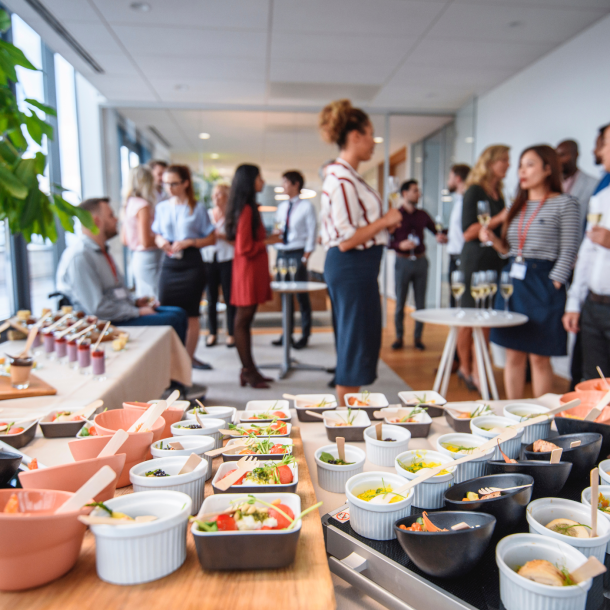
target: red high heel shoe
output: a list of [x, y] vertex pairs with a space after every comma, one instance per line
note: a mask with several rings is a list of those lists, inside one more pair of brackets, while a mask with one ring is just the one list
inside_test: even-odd
[[240, 381], [241, 387], [248, 385], [255, 389], [263, 389], [270, 388], [269, 384], [257, 373], [247, 373], [243, 368], [240, 374]]

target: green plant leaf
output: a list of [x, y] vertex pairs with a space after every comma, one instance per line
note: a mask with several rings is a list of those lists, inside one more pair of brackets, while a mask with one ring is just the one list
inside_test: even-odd
[[55, 109], [47, 105], [41, 103], [36, 100], [27, 97], [24, 101], [33, 106], [37, 108], [47, 114], [54, 116], [56, 116], [57, 113]]
[[43, 174], [46, 166], [46, 155], [45, 155], [41, 152], [37, 152], [35, 156], [36, 166], [35, 166], [37, 174]]
[[15, 64], [10, 60], [6, 53], [0, 51], [0, 69], [5, 76], [7, 78], [14, 82], [18, 81], [15, 68]]
[[11, 26], [11, 19], [8, 13], [4, 10], [0, 9], [0, 31], [2, 32], [6, 32]]
[[23, 67], [27, 69], [37, 71], [37, 69], [27, 58], [24, 54], [23, 51], [14, 45], [5, 41], [0, 40], [0, 48], [14, 65], [18, 65]]
[[14, 197], [18, 199], [25, 199], [28, 193], [27, 187], [4, 165], [0, 163], [0, 182], [2, 183], [2, 187]]
[[57, 207], [63, 211], [77, 217], [84, 226], [95, 234], [97, 234], [99, 230], [97, 226], [94, 222], [91, 214], [87, 211], [71, 204], [55, 193], [53, 199]]

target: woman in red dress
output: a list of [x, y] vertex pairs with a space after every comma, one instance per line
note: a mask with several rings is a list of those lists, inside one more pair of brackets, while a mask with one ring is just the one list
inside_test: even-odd
[[236, 306], [236, 312], [234, 334], [235, 343], [242, 365], [240, 380], [242, 386], [248, 384], [254, 388], [268, 388], [270, 379], [262, 376], [254, 363], [251, 347], [251, 325], [258, 305], [272, 299], [268, 259], [266, 245], [278, 243], [280, 238], [277, 234], [267, 238], [256, 202], [256, 193], [262, 191], [264, 184], [258, 167], [244, 164], [237, 168], [232, 184], [227, 207], [225, 224], [227, 237], [230, 241], [235, 241], [235, 254], [233, 264], [231, 303]]

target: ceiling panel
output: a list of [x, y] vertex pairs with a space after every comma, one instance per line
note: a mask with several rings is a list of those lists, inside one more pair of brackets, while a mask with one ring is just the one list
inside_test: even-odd
[[66, 20], [99, 23], [99, 14], [91, 3], [85, 0], [44, 0], [44, 5], [54, 16], [62, 21]]
[[456, 4], [472, 4], [485, 5], [489, 4], [494, 5], [518, 6], [522, 7], [527, 6], [537, 6], [549, 8], [597, 8], [610, 9], [610, 0], [526, 0], [526, 2], [523, 0], [452, 0]]
[[265, 77], [265, 63], [263, 59], [236, 59], [220, 57], [208, 62], [202, 61], [200, 57], [190, 56], [177, 58], [160, 55], [149, 56], [138, 56], [136, 61], [144, 74], [150, 78], [157, 78], [161, 75], [170, 75], [178, 83], [195, 78], [205, 80], [253, 80], [263, 82]]
[[92, 55], [98, 52], [106, 52], [119, 53], [123, 50], [112, 33], [103, 23], [96, 23], [73, 21], [66, 20], [62, 24], [77, 41]]
[[328, 83], [345, 82], [357, 84], [371, 84], [378, 85], [383, 83], [392, 72], [393, 65], [387, 61], [379, 61], [375, 62], [367, 61], [336, 61], [330, 58], [324, 61], [315, 61], [275, 60], [271, 62], [270, 77], [271, 81], [300, 82], [305, 83], [309, 82]]
[[210, 103], [263, 104], [265, 95], [265, 86], [263, 82], [255, 82], [224, 80], [211, 80], [205, 81], [190, 79], [181, 79], [180, 88], [176, 89], [176, 79], [152, 78], [148, 79], [163, 102], [173, 102], [196, 103], [204, 99]]

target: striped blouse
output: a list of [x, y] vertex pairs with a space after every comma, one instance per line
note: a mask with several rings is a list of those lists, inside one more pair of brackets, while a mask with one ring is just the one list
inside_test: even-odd
[[[323, 185], [321, 200], [320, 232], [323, 246], [327, 249], [337, 246], [342, 242], [351, 238], [358, 228], [364, 227], [379, 219], [383, 214], [381, 197], [373, 188], [369, 186], [355, 170], [344, 159], [338, 159], [332, 164], [327, 166], [325, 179]], [[389, 240], [388, 232], [384, 229], [364, 244], [357, 246], [359, 250], [367, 249], [375, 245], [386, 245]]]
[[[549, 275], [549, 279], [565, 284], [569, 278], [572, 271], [580, 243], [581, 234], [580, 219], [580, 208], [577, 200], [569, 195], [562, 194], [545, 202], [529, 229], [522, 254], [525, 259], [540, 259], [556, 262]], [[520, 213], [512, 220], [507, 233], [507, 240], [510, 248], [509, 257], [516, 257], [518, 253]], [[525, 208], [525, 215], [522, 225], [524, 231], [528, 221], [539, 205], [539, 201], [527, 201]]]

